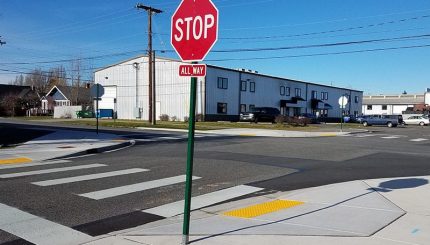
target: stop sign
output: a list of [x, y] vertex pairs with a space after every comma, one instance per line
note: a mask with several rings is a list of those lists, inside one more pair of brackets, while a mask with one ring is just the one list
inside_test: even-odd
[[182, 0], [182, 1], [171, 18], [172, 29], [171, 27], [171, 43], [174, 48], [180, 57], [182, 61], [202, 61], [215, 43], [218, 37], [218, 10], [212, 2], [211, 0]]

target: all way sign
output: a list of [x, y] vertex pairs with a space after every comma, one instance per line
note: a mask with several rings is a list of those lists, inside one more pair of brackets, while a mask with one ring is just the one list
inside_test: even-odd
[[188, 77], [202, 77], [206, 76], [206, 65], [202, 64], [193, 64], [191, 65], [180, 65], [179, 68], [179, 76]]

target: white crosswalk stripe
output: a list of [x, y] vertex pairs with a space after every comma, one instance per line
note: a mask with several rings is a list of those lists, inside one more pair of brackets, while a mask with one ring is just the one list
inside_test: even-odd
[[420, 138], [416, 138], [418, 139], [414, 139], [408, 140], [412, 142], [418, 142], [427, 141], [430, 139]]
[[31, 183], [39, 186], [48, 186], [57, 185], [82, 181], [98, 179], [117, 176], [124, 175], [149, 171], [148, 169], [134, 168], [131, 169], [128, 169], [116, 171], [115, 171], [93, 174], [64, 178], [48, 180], [36, 182]]
[[0, 178], [10, 178], [27, 176], [44, 174], [51, 173], [62, 172], [74, 170], [78, 170], [85, 169], [101, 167], [108, 166], [104, 164], [89, 164], [87, 165], [81, 165], [69, 167], [55, 168], [48, 169], [42, 170], [31, 171], [5, 174], [0, 175]]
[[358, 138], [362, 138], [373, 137], [376, 135], [368, 134], [365, 134], [361, 135], [357, 135], [354, 137]]
[[[87, 193], [79, 194], [79, 196], [86, 197], [91, 199], [98, 200], [133, 193], [165, 186], [176, 184], [183, 182], [187, 179], [185, 175], [178, 176], [150, 181], [134, 184], [117, 187], [98, 191], [91, 192]], [[193, 176], [192, 180], [200, 179], [200, 177]]]
[[388, 136], [384, 137], [380, 137], [383, 139], [397, 139], [403, 137], [401, 136]]
[[[194, 210], [209, 206], [223, 201], [253, 193], [262, 190], [262, 188], [253, 187], [251, 186], [241, 185], [235, 187], [229, 188], [222, 190], [194, 197], [192, 197], [191, 206], [191, 210]], [[142, 212], [153, 214], [164, 217], [172, 217], [183, 213], [184, 201], [175, 202], [145, 210]]]
[[0, 229], [35, 244], [55, 244], [59, 245], [74, 244], [82, 244], [93, 240], [93, 237], [70, 228], [53, 222], [31, 214], [9, 206], [0, 203]]

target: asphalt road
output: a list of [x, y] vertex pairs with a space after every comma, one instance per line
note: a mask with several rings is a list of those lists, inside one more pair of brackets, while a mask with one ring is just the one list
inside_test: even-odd
[[[261, 192], [284, 191], [360, 179], [388, 177], [430, 175], [430, 127], [410, 127], [404, 128], [391, 128], [376, 127], [368, 128], [375, 132], [345, 137], [301, 138], [212, 137], [196, 139], [194, 175], [202, 178], [194, 181], [193, 196], [200, 195], [239, 185], [245, 185], [264, 188]], [[94, 236], [146, 223], [163, 218], [140, 211], [183, 199], [184, 184], [180, 183], [119, 196], [98, 200], [89, 199], [78, 194], [144, 182], [162, 179], [185, 174], [186, 152], [186, 141], [181, 141], [147, 143], [118, 151], [73, 159], [66, 163], [29, 167], [17, 169], [0, 169], [0, 174], [4, 174], [46, 169], [57, 167], [77, 166], [91, 164], [106, 164], [104, 167], [28, 176], [4, 179], [0, 178], [0, 203], [5, 204]], [[122, 170], [140, 167], [149, 171], [106, 178], [52, 186], [36, 186], [33, 182], [112, 171]], [[0, 243], [11, 244], [27, 244], [17, 237], [0, 230]], [[122, 131], [117, 134], [143, 138], [161, 134], [173, 134], [170, 132], [143, 132], [139, 134]]]

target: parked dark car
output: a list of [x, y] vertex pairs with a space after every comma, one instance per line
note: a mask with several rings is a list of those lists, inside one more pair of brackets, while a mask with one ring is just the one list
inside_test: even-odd
[[394, 118], [390, 115], [368, 115], [370, 116], [365, 116], [361, 119], [363, 126], [380, 125], [385, 125], [388, 127], [397, 127], [399, 124], [399, 120], [398, 116], [394, 117]]
[[275, 122], [275, 119], [280, 113], [279, 109], [270, 107], [256, 107], [251, 110], [251, 111], [243, 113], [240, 114], [240, 121], [242, 121], [255, 122], [255, 123], [264, 121], [271, 122]]

